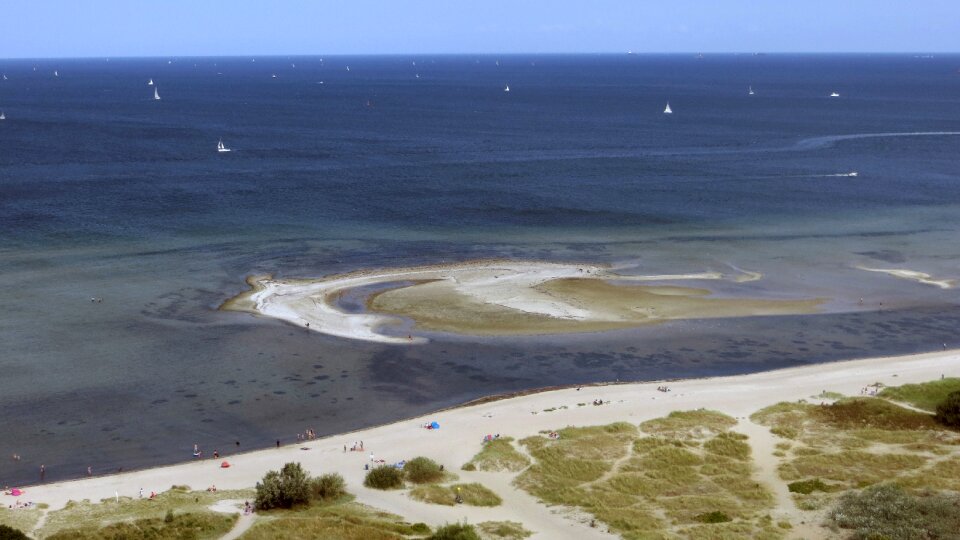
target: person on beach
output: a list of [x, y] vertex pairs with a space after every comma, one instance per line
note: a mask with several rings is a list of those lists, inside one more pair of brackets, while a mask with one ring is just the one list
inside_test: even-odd
[[139, 490], [139, 494], [138, 498], [142, 499], [144, 491], [142, 487]]
[[45, 467], [42, 463], [40, 466], [40, 480], [43, 481], [45, 476]]
[[87, 469], [87, 475], [88, 477], [92, 476], [92, 467], [88, 466]]
[[277, 440], [276, 441], [276, 447], [278, 448], [280, 447], [280, 443], [279, 439]]

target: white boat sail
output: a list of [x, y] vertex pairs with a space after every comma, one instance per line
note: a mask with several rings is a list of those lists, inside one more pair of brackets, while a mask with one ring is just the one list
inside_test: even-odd
[[0, 120], [4, 120], [6, 119], [5, 114], [3, 111], [0, 111]]
[[748, 95], [753, 95], [755, 94], [752, 88], [752, 85], [750, 85], [748, 91]]
[[226, 147], [225, 146], [221, 138], [218, 142], [217, 149], [219, 153], [231, 152], [231, 149]]
[[505, 85], [504, 92], [510, 92], [510, 88], [509, 85]]
[[59, 77], [59, 74], [57, 70], [56, 71], [55, 69], [54, 74], [55, 77]]
[[837, 92], [832, 92], [830, 95], [830, 97], [840, 97], [840, 94]]
[[7, 76], [4, 73], [3, 76], [3, 80], [8, 80]]
[[154, 86], [154, 82], [152, 78], [150, 78], [147, 84], [149, 86]]
[[155, 86], [154, 89], [154, 100], [160, 100], [161, 98], [159, 95], [158, 91], [158, 87]]
[[665, 113], [663, 114], [672, 114], [673, 112], [670, 106], [669, 102], [667, 102], [666, 106], [663, 112]]

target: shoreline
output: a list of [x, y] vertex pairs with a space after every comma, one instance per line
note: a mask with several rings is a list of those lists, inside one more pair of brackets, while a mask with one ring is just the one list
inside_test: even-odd
[[[924, 373], [919, 378], [913, 377], [898, 381], [898, 374], [887, 375], [889, 385], [932, 380], [940, 375], [960, 372], [960, 349], [947, 350], [889, 357], [873, 357], [780, 368], [735, 375], [721, 375], [709, 377], [631, 381], [601, 382], [544, 387], [485, 396], [460, 404], [435, 410], [426, 414], [321, 437], [312, 440], [284, 444], [279, 449], [270, 447], [226, 454], [217, 460], [276, 461], [270, 467], [279, 467], [283, 461], [268, 459], [281, 453], [285, 455], [301, 447], [315, 447], [332, 443], [336, 447], [340, 438], [372, 440], [383, 432], [409, 427], [412, 422], [430, 417], [467, 414], [545, 401], [555, 396], [576, 392], [585, 399], [589, 397], [614, 397], [633, 391], [641, 391], [663, 383], [702, 387], [755, 384], [755, 379], [785, 382], [790, 379], [815, 377], [826, 389], [850, 382], [845, 378], [831, 381], [820, 377], [835, 372], [849, 377], [848, 371], [863, 368], [866, 376], [883, 368], [907, 368]], [[182, 473], [187, 480], [166, 482], [164, 489], [169, 489], [168, 484], [189, 484], [190, 471], [200, 466], [217, 467], [212, 458], [205, 458], [93, 476], [16, 486], [29, 492], [24, 498], [36, 502], [48, 502], [52, 511], [63, 506], [69, 498], [56, 494], [56, 490], [83, 486], [95, 488], [139, 477], [156, 475], [163, 472]], [[793, 386], [785, 389], [779, 401], [790, 401], [793, 394], [806, 394], [807, 390], [799, 391]], [[113, 497], [115, 491], [111, 489], [98, 498]], [[755, 410], [776, 402], [761, 401]], [[685, 394], [671, 394], [662, 397], [677, 397]], [[678, 404], [672, 411], [687, 408]], [[580, 422], [566, 425], [594, 425]], [[724, 403], [713, 403], [717, 407], [723, 407]], [[95, 500], [88, 495], [80, 498]], [[238, 487], [253, 487], [252, 483]], [[266, 472], [265, 468], [256, 479]]]

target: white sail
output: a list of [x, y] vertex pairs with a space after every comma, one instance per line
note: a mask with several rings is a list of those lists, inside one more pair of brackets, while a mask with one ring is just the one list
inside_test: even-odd
[[6, 119], [5, 114], [3, 111], [0, 111], [0, 120], [4, 120]]
[[749, 86], [748, 93], [748, 95], [754, 95], [754, 90], [753, 92], [752, 86]]
[[840, 97], [840, 94], [836, 92], [832, 92], [830, 95], [830, 97]]
[[504, 92], [510, 92], [510, 88], [509, 85], [505, 85]]
[[4, 73], [3, 76], [3, 80], [8, 80], [7, 76]]
[[153, 86], [154, 84], [154, 82], [152, 78], [150, 78], [147, 84], [149, 85], [147, 86]]
[[57, 70], [56, 71], [55, 69], [54, 74], [55, 77], [59, 77], [59, 74]]
[[670, 106], [669, 102], [667, 102], [666, 106], [663, 112], [665, 113], [663, 114], [672, 114], [672, 110]]
[[218, 142], [217, 148], [218, 152], [222, 153], [231, 151], [231, 149], [226, 147], [225, 146], [221, 138]]
[[154, 89], [154, 100], [159, 100], [161, 99], [158, 92], [158, 87], [155, 86]]

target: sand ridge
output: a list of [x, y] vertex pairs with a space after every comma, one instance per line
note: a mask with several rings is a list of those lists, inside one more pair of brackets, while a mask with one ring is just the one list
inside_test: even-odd
[[[401, 325], [408, 318], [424, 329], [483, 335], [540, 334], [608, 330], [683, 318], [806, 313], [814, 312], [821, 300], [704, 299], [711, 291], [702, 289], [632, 285], [663, 282], [723, 280], [738, 284], [760, 279], [762, 274], [738, 270], [734, 273], [706, 272], [677, 274], [639, 275], [617, 273], [607, 265], [503, 260], [482, 260], [459, 263], [359, 271], [313, 279], [275, 279], [270, 276], [251, 276], [246, 280], [252, 289], [226, 301], [220, 309], [249, 312], [278, 319], [329, 335], [383, 343], [402, 344], [425, 343], [427, 338], [396, 330], [392, 333], [383, 330]], [[337, 301], [345, 291], [381, 284], [388, 288], [369, 296], [365, 313], [350, 313], [339, 307]]]

